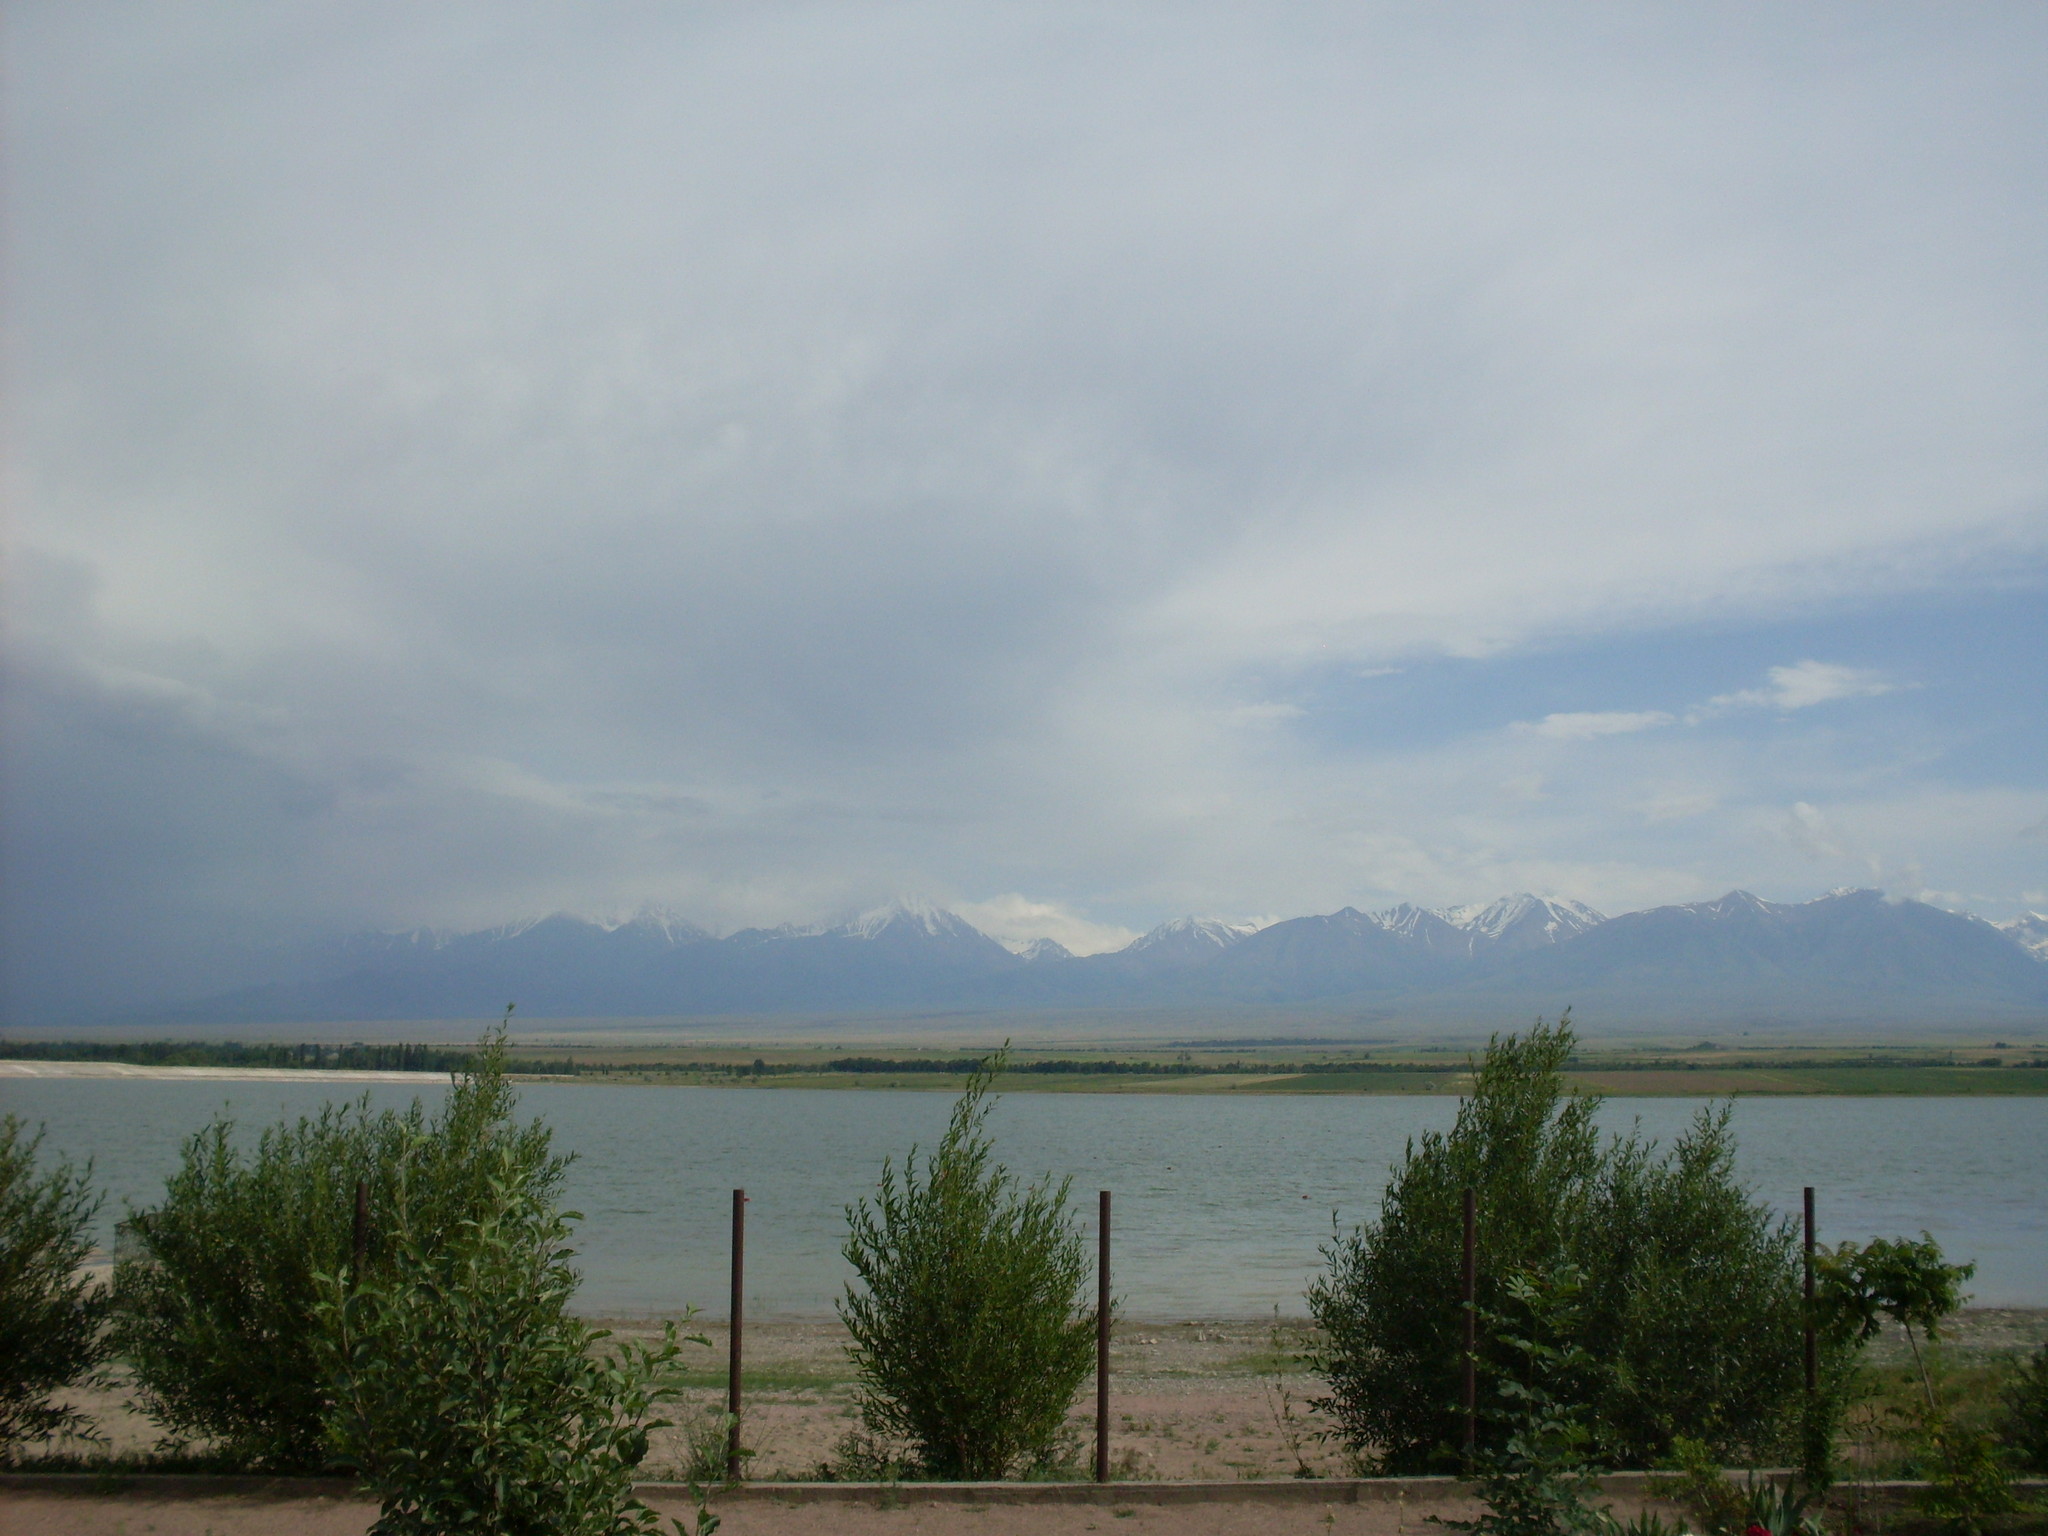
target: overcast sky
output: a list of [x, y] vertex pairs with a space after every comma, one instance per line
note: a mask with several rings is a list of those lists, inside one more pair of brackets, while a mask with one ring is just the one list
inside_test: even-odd
[[1044, 932], [1086, 951], [1187, 911], [1244, 919], [1535, 890], [1617, 911], [1745, 887], [1782, 900], [1863, 884], [2003, 918], [2048, 896], [2048, 8], [2037, 5], [1209, 5], [137, 4], [13, 1], [6, 20], [7, 655], [4, 811], [8, 1007], [97, 1006], [236, 982], [270, 949], [336, 930], [668, 906], [712, 928], [827, 918], [903, 895], [940, 900], [1012, 942]]

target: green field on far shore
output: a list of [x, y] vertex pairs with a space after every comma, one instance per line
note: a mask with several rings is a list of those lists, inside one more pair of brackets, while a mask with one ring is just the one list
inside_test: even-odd
[[[2048, 1047], [1997, 1040], [1977, 1046], [1799, 1044], [1726, 1046], [1704, 1039], [1688, 1043], [1591, 1043], [1581, 1048], [1566, 1072], [1574, 1088], [1616, 1096], [1836, 1095], [1999, 1096], [2048, 1094]], [[1167, 1047], [1020, 1047], [998, 1085], [1005, 1092], [1345, 1094], [1458, 1095], [1470, 1091], [1471, 1053], [1461, 1045], [1191, 1042]], [[585, 1043], [572, 1037], [514, 1042], [513, 1071], [530, 1079], [644, 1083], [743, 1088], [957, 1090], [982, 1052], [971, 1048], [899, 1046]], [[447, 1072], [467, 1062], [467, 1048], [447, 1045], [165, 1040], [116, 1042], [103, 1040], [0, 1041], [0, 1060], [121, 1063], [134, 1066]]]

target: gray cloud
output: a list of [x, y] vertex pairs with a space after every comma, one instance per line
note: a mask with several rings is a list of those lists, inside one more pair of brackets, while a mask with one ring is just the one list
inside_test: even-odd
[[[1462, 757], [1321, 754], [1291, 730], [1293, 673], [1338, 659], [1360, 667], [1958, 581], [2044, 556], [2041, 15], [2033, 8], [1523, 13], [1400, 10], [242, 6], [95, 8], [12, 9], [10, 335], [16, 472], [5, 798], [10, 989], [36, 999], [133, 995], [248, 973], [255, 952], [337, 924], [484, 921], [540, 908], [662, 899], [713, 925], [820, 914], [904, 891], [1136, 926], [1178, 911], [1285, 912], [1382, 893], [1444, 900], [1544, 884], [1610, 907], [1803, 868], [1778, 831], [1793, 798], [1933, 798], [1964, 889], [1996, 882], [1995, 844], [1939, 786], [1873, 790], [1861, 764], [1629, 741], [1603, 768], [1558, 757], [1573, 741], [1466, 744]], [[1665, 783], [1721, 813], [1613, 820], [1606, 807], [1658, 801]], [[132, 976], [82, 978], [69, 958], [119, 933]]]

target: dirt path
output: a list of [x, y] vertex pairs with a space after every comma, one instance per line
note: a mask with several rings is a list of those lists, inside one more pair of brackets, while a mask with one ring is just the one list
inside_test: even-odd
[[[895, 1508], [833, 1504], [786, 1506], [764, 1501], [733, 1504], [721, 1508], [721, 1536], [1071, 1536], [1086, 1532], [1173, 1533], [1177, 1536], [1315, 1536], [1336, 1532], [1346, 1536], [1421, 1536], [1423, 1512], [1395, 1503], [1270, 1505], [1239, 1502], [1165, 1506], [1135, 1502], [1106, 1507], [989, 1505], [926, 1502], [909, 1495]], [[226, 1497], [171, 1499], [96, 1497], [0, 1492], [0, 1529], [12, 1536], [350, 1536], [363, 1536], [376, 1515], [374, 1506], [357, 1500]], [[657, 1510], [689, 1520], [692, 1511], [686, 1503], [654, 1500]], [[1470, 1513], [1469, 1506], [1445, 1506], [1443, 1513]]]
[[[1292, 1476], [1302, 1468], [1326, 1476], [1349, 1472], [1344, 1460], [1315, 1437], [1322, 1425], [1305, 1407], [1318, 1386], [1295, 1357], [1307, 1342], [1303, 1324], [1263, 1324], [1241, 1321], [1133, 1322], [1123, 1330], [1113, 1351], [1112, 1446], [1119, 1477], [1148, 1480], [1218, 1480]], [[747, 1472], [751, 1479], [810, 1480], [834, 1461], [846, 1436], [854, 1429], [852, 1378], [844, 1355], [844, 1332], [836, 1322], [778, 1322], [748, 1327], [744, 1444], [752, 1451]], [[711, 1325], [712, 1348], [689, 1350], [692, 1387], [687, 1400], [669, 1413], [679, 1426], [657, 1434], [644, 1471], [652, 1479], [687, 1476], [693, 1460], [722, 1463], [725, 1333]], [[154, 1424], [127, 1405], [127, 1391], [117, 1386], [71, 1399], [98, 1418], [117, 1456], [146, 1452], [161, 1438]], [[1071, 1454], [1079, 1466], [1092, 1446], [1092, 1393], [1084, 1393], [1083, 1409], [1070, 1422]], [[623, 1335], [652, 1332], [645, 1319], [611, 1323]]]

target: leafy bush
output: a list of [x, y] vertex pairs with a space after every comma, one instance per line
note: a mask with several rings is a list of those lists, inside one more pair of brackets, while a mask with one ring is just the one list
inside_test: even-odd
[[673, 1367], [682, 1342], [671, 1323], [658, 1346], [627, 1344], [601, 1354], [594, 1347], [610, 1336], [566, 1314], [577, 1282], [565, 1245], [572, 1213], [557, 1212], [549, 1195], [559, 1165], [547, 1156], [546, 1142], [505, 1137], [485, 1144], [472, 1167], [489, 1179], [481, 1210], [447, 1229], [419, 1223], [403, 1196], [378, 1276], [352, 1285], [345, 1272], [320, 1277], [323, 1361], [335, 1386], [327, 1443], [382, 1500], [375, 1536], [429, 1536], [460, 1530], [539, 1536], [614, 1536], [657, 1529], [654, 1514], [631, 1497], [632, 1475], [646, 1453], [655, 1407], [679, 1395]]
[[900, 1171], [885, 1163], [876, 1198], [848, 1208], [849, 1234], [842, 1251], [859, 1276], [837, 1307], [851, 1334], [861, 1420], [872, 1438], [906, 1441], [922, 1473], [944, 1479], [998, 1479], [1020, 1464], [1052, 1458], [1070, 1405], [1092, 1364], [1096, 1313], [1087, 1303], [1088, 1253], [1066, 1210], [1070, 1181], [1022, 1186], [994, 1157], [984, 1126], [988, 1091], [1006, 1056], [999, 1052], [977, 1068], [954, 1108], [946, 1133], [920, 1169], [915, 1146]]
[[370, 1116], [364, 1103], [265, 1130], [252, 1156], [237, 1151], [233, 1123], [221, 1117], [187, 1140], [161, 1206], [130, 1217], [114, 1275], [119, 1350], [132, 1364], [142, 1405], [177, 1436], [210, 1439], [234, 1462], [282, 1471], [312, 1470], [326, 1462], [321, 1438], [327, 1403], [324, 1375], [315, 1357], [314, 1274], [349, 1262], [355, 1181], [370, 1179], [379, 1209], [387, 1204], [401, 1136], [392, 1116]]
[[104, 1356], [105, 1293], [77, 1271], [91, 1247], [89, 1232], [101, 1200], [91, 1192], [90, 1167], [79, 1169], [64, 1161], [39, 1175], [36, 1161], [43, 1133], [29, 1135], [23, 1122], [11, 1114], [0, 1118], [0, 1455], [25, 1442], [87, 1431], [89, 1425], [78, 1411], [51, 1405], [51, 1393], [88, 1375]]
[[1987, 1520], [2019, 1511], [2021, 1504], [2013, 1486], [2012, 1453], [1988, 1424], [1967, 1422], [1946, 1402], [1931, 1355], [1939, 1338], [1941, 1325], [1965, 1303], [1962, 1286], [1974, 1272], [1974, 1264], [1949, 1265], [1934, 1238], [1923, 1232], [1921, 1239], [1875, 1239], [1866, 1244], [1844, 1243], [1819, 1255], [1817, 1273], [1821, 1317], [1832, 1333], [1862, 1342], [1874, 1336], [1885, 1317], [1901, 1325], [1924, 1396], [1916, 1412], [1898, 1417], [1929, 1485], [1918, 1500], [1923, 1510], [1966, 1534], [1980, 1531]]
[[1506, 1347], [1506, 1360], [1487, 1362], [1498, 1404], [1485, 1415], [1499, 1429], [1499, 1444], [1478, 1449], [1473, 1469], [1487, 1513], [1474, 1522], [1443, 1522], [1479, 1536], [1567, 1536], [1601, 1530], [1607, 1522], [1588, 1500], [1598, 1487], [1586, 1461], [1592, 1438], [1584, 1406], [1584, 1386], [1592, 1372], [1593, 1359], [1576, 1338], [1581, 1329], [1582, 1275], [1568, 1268], [1547, 1277], [1524, 1273], [1505, 1283], [1506, 1310], [1481, 1313], [1487, 1333]]
[[1822, 1494], [1812, 1486], [1802, 1490], [1791, 1483], [1750, 1473], [1741, 1484], [1729, 1479], [1706, 1445], [1682, 1436], [1674, 1441], [1673, 1454], [1678, 1474], [1652, 1480], [1651, 1496], [1669, 1499], [1684, 1507], [1707, 1536], [1822, 1536]]
[[490, 1039], [431, 1120], [417, 1100], [407, 1112], [371, 1114], [365, 1101], [264, 1130], [252, 1154], [237, 1148], [232, 1120], [221, 1117], [186, 1141], [161, 1205], [131, 1217], [114, 1278], [117, 1347], [134, 1367], [141, 1403], [175, 1434], [209, 1440], [236, 1463], [281, 1471], [317, 1469], [330, 1463], [323, 1432], [331, 1395], [321, 1352], [316, 1275], [339, 1273], [351, 1263], [356, 1183], [367, 1182], [373, 1216], [367, 1269], [377, 1275], [392, 1253], [384, 1231], [402, 1205], [410, 1230], [423, 1241], [454, 1230], [489, 1206], [497, 1163], [485, 1150], [507, 1142], [531, 1162], [537, 1193], [556, 1188], [566, 1162], [548, 1158], [546, 1128], [508, 1124], [514, 1096], [505, 1081], [503, 1033]]
[[[1378, 1218], [1326, 1244], [1327, 1270], [1308, 1293], [1324, 1341], [1311, 1361], [1330, 1386], [1319, 1402], [1360, 1461], [1383, 1472], [1414, 1472], [1453, 1466], [1462, 1429], [1456, 1401], [1462, 1354], [1461, 1190], [1477, 1190], [1479, 1308], [1500, 1312], [1512, 1277], [1574, 1272], [1580, 1277], [1574, 1340], [1588, 1355], [1582, 1398], [1595, 1453], [1608, 1464], [1648, 1466], [1665, 1459], [1676, 1436], [1691, 1436], [1726, 1458], [1782, 1452], [1795, 1437], [1802, 1406], [1800, 1261], [1793, 1229], [1751, 1198], [1735, 1178], [1728, 1110], [1704, 1111], [1664, 1157], [1633, 1133], [1603, 1142], [1595, 1124], [1597, 1098], [1567, 1095], [1561, 1072], [1576, 1043], [1568, 1019], [1491, 1041], [1452, 1130], [1411, 1143], [1384, 1193]], [[1481, 1365], [1492, 1382], [1507, 1379], [1510, 1346], [1488, 1335], [1480, 1343]], [[1504, 1431], [1490, 1421], [1482, 1444], [1502, 1450]]]
[[2002, 1396], [2004, 1413], [2001, 1436], [2022, 1467], [2034, 1472], [2048, 1472], [2048, 1344], [2043, 1344], [2019, 1367]]

